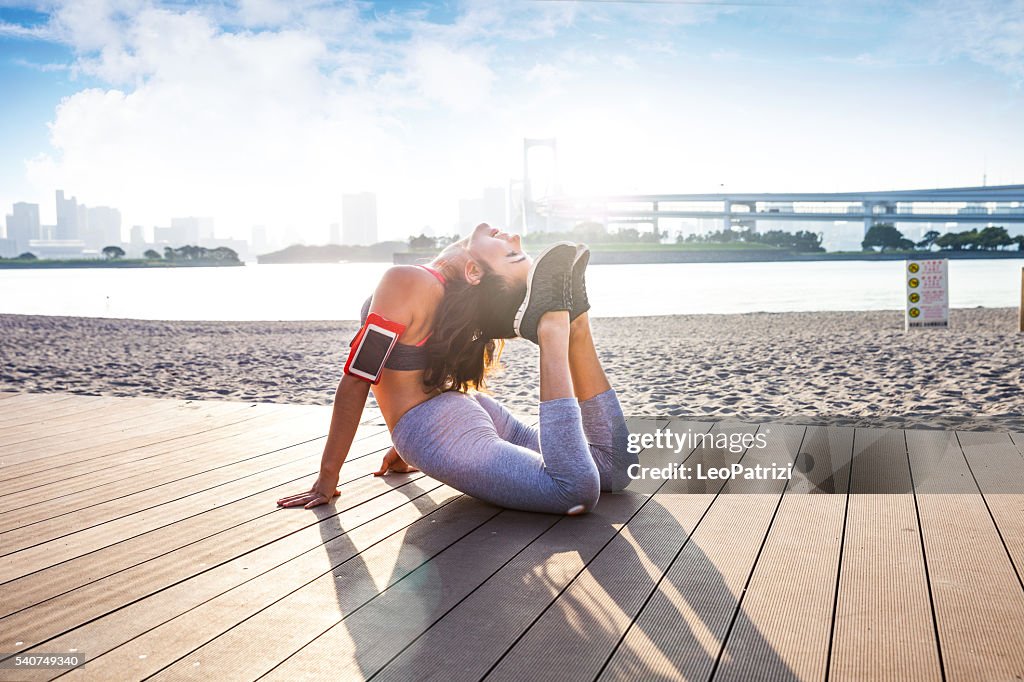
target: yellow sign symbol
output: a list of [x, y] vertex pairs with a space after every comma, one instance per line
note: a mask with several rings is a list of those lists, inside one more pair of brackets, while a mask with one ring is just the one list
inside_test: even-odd
[[920, 282], [918, 278], [914, 277], [909, 279], [908, 283], [911, 289], [912, 288], [916, 288], [919, 286]]
[[910, 273], [916, 273], [919, 271], [920, 267], [918, 263], [913, 262], [909, 264], [908, 269]]
[[917, 307], [912, 307], [909, 311], [909, 316], [912, 318], [916, 318], [920, 315], [920, 311]]
[[912, 292], [909, 296], [909, 301], [912, 303], [918, 303], [920, 299], [920, 295], [916, 292]]

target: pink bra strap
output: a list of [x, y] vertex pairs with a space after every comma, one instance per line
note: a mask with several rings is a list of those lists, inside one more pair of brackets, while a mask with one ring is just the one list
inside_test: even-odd
[[443, 285], [447, 282], [444, 277], [438, 270], [425, 265], [419, 264], [416, 266], [420, 267], [434, 275]]
[[[444, 285], [446, 281], [444, 277], [440, 272], [435, 269], [425, 265], [417, 264], [418, 267], [420, 267], [429, 272], [433, 275]], [[425, 338], [415, 345], [415, 347], [419, 347], [426, 343], [426, 341], [430, 338], [431, 334], [428, 334]]]

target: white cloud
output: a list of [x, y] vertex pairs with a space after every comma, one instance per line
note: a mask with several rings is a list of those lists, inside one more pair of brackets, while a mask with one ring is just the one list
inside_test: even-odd
[[41, 26], [25, 26], [18, 24], [0, 21], [0, 38], [7, 37], [13, 38], [42, 39], [47, 40], [53, 37], [50, 29], [47, 25]]
[[456, 51], [439, 44], [424, 44], [413, 48], [407, 63], [409, 77], [421, 94], [430, 101], [435, 102], [459, 112], [468, 112], [479, 110], [489, 99], [491, 87], [496, 75], [487, 65], [487, 56], [481, 51]]
[[[128, 85], [119, 89], [86, 89], [66, 99], [59, 105], [50, 129], [53, 152], [29, 162], [29, 178], [39, 187], [64, 187], [92, 203], [111, 203], [144, 221], [164, 223], [176, 214], [215, 214], [241, 228], [256, 222], [315, 224], [337, 218], [341, 192], [372, 188], [387, 181], [387, 169], [401, 162], [400, 144], [388, 128], [394, 127], [371, 94], [341, 89], [320, 66], [327, 52], [319, 38], [297, 31], [228, 33], [220, 31], [201, 15], [147, 8], [125, 25], [118, 43], [80, 60], [82, 70], [110, 82]], [[88, 36], [102, 35], [104, 27], [96, 23], [87, 27]]]
[[1018, 83], [1024, 81], [1024, 0], [981, 0], [973, 2], [943, 0], [939, 2], [923, 5], [918, 9], [912, 26], [914, 37], [930, 51], [932, 57], [938, 59], [961, 55], [1014, 77]]

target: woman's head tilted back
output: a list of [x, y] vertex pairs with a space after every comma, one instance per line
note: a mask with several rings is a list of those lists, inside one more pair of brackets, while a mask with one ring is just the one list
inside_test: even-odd
[[498, 362], [505, 338], [514, 337], [513, 322], [516, 311], [524, 299], [531, 260], [522, 250], [519, 237], [501, 232], [482, 223], [469, 236], [445, 249], [437, 260], [446, 276], [445, 294], [435, 314], [432, 334], [426, 345], [429, 363], [424, 373], [424, 383], [428, 389], [461, 390], [484, 387], [486, 375]]

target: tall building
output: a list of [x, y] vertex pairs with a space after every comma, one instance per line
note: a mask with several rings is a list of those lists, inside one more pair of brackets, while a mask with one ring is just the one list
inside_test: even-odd
[[[214, 221], [213, 217], [197, 217], [198, 224], [199, 240], [201, 245], [205, 245], [207, 241], [212, 242], [216, 240], [214, 229]], [[216, 247], [217, 243], [213, 246]]]
[[270, 249], [270, 245], [268, 240], [267, 229], [265, 226], [253, 226], [251, 230], [251, 247], [254, 254], [267, 253]]
[[101, 206], [89, 208], [87, 212], [87, 228], [84, 232], [83, 239], [87, 249], [101, 249], [107, 246], [118, 246], [122, 244], [121, 223], [121, 215], [119, 209]]
[[66, 200], [63, 190], [56, 190], [56, 206], [57, 222], [55, 240], [79, 240], [86, 226], [87, 214], [84, 206], [79, 206], [75, 197]]
[[185, 244], [181, 240], [177, 238], [177, 234], [172, 227], [153, 226], [154, 236], [153, 243], [164, 246], [171, 246], [176, 248]]
[[172, 245], [176, 247], [185, 245], [202, 246], [215, 240], [214, 229], [214, 219], [210, 217], [184, 217], [182, 218], [172, 218], [170, 231]]
[[30, 240], [37, 240], [41, 238], [41, 230], [38, 205], [21, 202], [13, 204], [12, 214], [6, 216], [6, 237], [14, 242], [14, 248], [20, 253], [27, 249]]
[[476, 198], [474, 199], [459, 199], [459, 218], [456, 231], [461, 238], [471, 233], [474, 228], [479, 224], [486, 221], [479, 219], [483, 212], [481, 199]]
[[132, 247], [139, 248], [145, 246], [144, 228], [140, 225], [133, 225], [130, 232], [130, 243]]
[[479, 198], [463, 199], [459, 200], [459, 219], [457, 230], [460, 236], [468, 235], [479, 223], [487, 223], [494, 227], [504, 228], [509, 225], [505, 189], [500, 187], [485, 188]]
[[349, 245], [369, 245], [377, 242], [377, 206], [375, 194], [370, 192], [343, 195], [342, 218], [342, 243]]
[[494, 226], [503, 228], [507, 226], [508, 222], [507, 215], [506, 194], [504, 188], [498, 187], [492, 187], [483, 189], [482, 204], [481, 209], [482, 213], [480, 222], [486, 222]]

